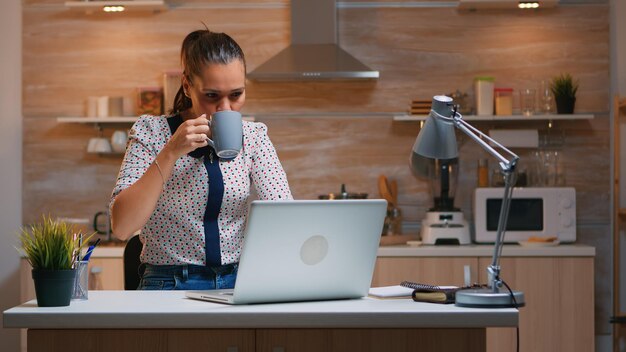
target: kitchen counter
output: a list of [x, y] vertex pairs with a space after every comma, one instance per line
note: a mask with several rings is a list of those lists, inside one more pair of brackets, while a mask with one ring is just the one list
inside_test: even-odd
[[[452, 257], [475, 256], [493, 256], [493, 245], [473, 244], [472, 245], [454, 246], [436, 246], [428, 245], [416, 246], [402, 245], [380, 246], [378, 252], [378, 257], [408, 256], [421, 257]], [[560, 257], [595, 256], [595, 248], [591, 246], [580, 244], [562, 244], [550, 247], [525, 247], [513, 244], [505, 244], [502, 253], [503, 257], [515, 256], [530, 257]], [[122, 258], [124, 249], [123, 245], [121, 246], [113, 246], [97, 247], [92, 256], [94, 258]]]
[[[405, 245], [383, 246], [379, 247], [378, 253], [378, 257], [492, 257], [495, 245], [483, 244], [470, 244], [472, 245], [450, 246], [437, 246], [431, 245], [413, 246]], [[595, 248], [591, 246], [580, 244], [562, 244], [554, 246], [542, 247], [527, 247], [515, 244], [505, 244], [502, 249], [502, 257], [584, 257], [595, 256]]]

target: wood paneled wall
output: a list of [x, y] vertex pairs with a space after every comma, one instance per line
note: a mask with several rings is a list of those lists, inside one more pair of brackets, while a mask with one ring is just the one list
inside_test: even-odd
[[[581, 81], [575, 111], [596, 113], [595, 119], [586, 121], [557, 121], [549, 132], [546, 122], [496, 122], [475, 124], [480, 128], [537, 128], [542, 135], [562, 135], [558, 144], [563, 153], [567, 184], [578, 189], [578, 241], [598, 247], [597, 275], [608, 274], [610, 268], [609, 165], [609, 4], [585, 4], [538, 11], [493, 11], [461, 12], [449, 7], [394, 7], [377, 1], [378, 6], [339, 7], [339, 44], [369, 66], [380, 71], [380, 80], [367, 82], [294, 82], [272, 83], [248, 82], [248, 99], [243, 113], [261, 116], [277, 149], [296, 199], [315, 198], [319, 194], [339, 191], [340, 183], [346, 183], [349, 191], [368, 193], [377, 198], [376, 179], [381, 172], [399, 182], [401, 208], [408, 223], [418, 223], [432, 204], [427, 181], [413, 175], [407, 166], [411, 148], [419, 129], [418, 123], [392, 122], [391, 114], [408, 110], [410, 100], [458, 90], [471, 92], [473, 76], [494, 75], [497, 86], [519, 89], [539, 86], [540, 81], [566, 71]], [[287, 46], [291, 32], [288, 0], [232, 2], [175, 0], [170, 11], [154, 13], [91, 14], [66, 10], [62, 0], [25, 0], [23, 21], [24, 223], [35, 221], [44, 213], [68, 217], [88, 217], [106, 208], [122, 156], [102, 157], [86, 153], [87, 141], [98, 133], [91, 125], [56, 123], [55, 116], [83, 116], [87, 97], [101, 95], [134, 97], [136, 87], [161, 85], [163, 72], [178, 68], [180, 44], [186, 33], [207, 25], [211, 30], [228, 32], [245, 50], [250, 71]], [[471, 196], [476, 183], [476, 159], [487, 156], [475, 144], [461, 142], [461, 171], [456, 202], [471, 220]], [[610, 286], [603, 280], [597, 280], [597, 332], [608, 333]], [[103, 134], [110, 137], [112, 130], [131, 127], [123, 124], [105, 127]], [[527, 164], [532, 150], [517, 150]], [[291, 115], [269, 118], [273, 113]]]

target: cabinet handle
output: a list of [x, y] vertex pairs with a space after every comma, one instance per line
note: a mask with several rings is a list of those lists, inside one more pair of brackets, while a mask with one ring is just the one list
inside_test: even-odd
[[238, 349], [238, 347], [234, 346], [231, 346], [227, 347], [227, 348], [226, 352], [236, 352], [240, 351]]
[[272, 352], [285, 352], [285, 348], [281, 346], [276, 346], [272, 347]]

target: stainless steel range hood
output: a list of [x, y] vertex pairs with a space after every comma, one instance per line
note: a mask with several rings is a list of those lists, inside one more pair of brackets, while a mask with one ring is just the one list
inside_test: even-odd
[[249, 79], [261, 81], [312, 80], [339, 79], [343, 80], [368, 79], [375, 79], [379, 78], [379, 72], [371, 69], [359, 61], [350, 54], [337, 45], [337, 14], [335, 0], [291, 0], [291, 45], [248, 74]]

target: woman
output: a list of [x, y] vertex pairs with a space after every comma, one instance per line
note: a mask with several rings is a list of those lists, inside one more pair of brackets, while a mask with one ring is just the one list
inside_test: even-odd
[[235, 158], [230, 160], [219, 159], [206, 140], [212, 136], [208, 121], [213, 113], [223, 110], [240, 111], [245, 101], [245, 60], [243, 52], [237, 43], [226, 34], [207, 30], [192, 31], [183, 41], [181, 55], [183, 74], [181, 87], [176, 96], [171, 114], [167, 116], [141, 116], [131, 130], [128, 146], [112, 196], [110, 208], [113, 233], [120, 239], [127, 239], [140, 228], [144, 247], [140, 257], [141, 261], [139, 289], [217, 289], [234, 287], [250, 197], [250, 189], [253, 184], [260, 199], [279, 200], [292, 199], [285, 173], [279, 161], [264, 124], [243, 121], [243, 148]]

